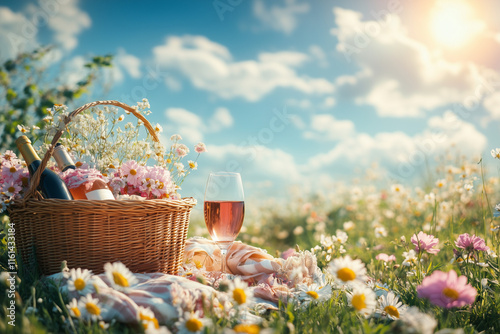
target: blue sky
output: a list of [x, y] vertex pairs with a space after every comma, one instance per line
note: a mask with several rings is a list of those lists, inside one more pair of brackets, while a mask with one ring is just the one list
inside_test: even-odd
[[304, 191], [333, 189], [336, 183], [360, 176], [375, 162], [388, 171], [381, 184], [415, 181], [425, 169], [426, 163], [452, 148], [474, 162], [482, 156], [496, 174], [498, 169], [488, 151], [499, 146], [500, 94], [500, 23], [494, 16], [500, 9], [498, 1], [447, 0], [425, 1], [303, 1], [299, 0], [143, 1], [81, 1], [69, 0], [11, 1], [0, 3], [0, 61], [20, 51], [42, 44], [53, 44], [58, 47], [49, 60], [52, 67], [65, 71], [60, 82], [75, 82], [84, 75], [80, 65], [94, 55], [115, 54], [115, 67], [105, 75], [113, 82], [112, 90], [92, 96], [134, 103], [144, 97], [149, 99], [153, 113], [149, 121], [163, 125], [165, 145], [172, 133], [180, 133], [190, 145], [204, 140], [210, 152], [200, 158], [198, 171], [185, 182], [183, 195], [200, 195], [209, 171], [238, 168], [242, 174], [247, 195], [263, 198], [288, 195], [290, 186], [299, 185]]

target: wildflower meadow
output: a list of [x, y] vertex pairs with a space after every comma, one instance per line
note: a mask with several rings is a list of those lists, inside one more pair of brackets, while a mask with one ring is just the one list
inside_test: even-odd
[[[281, 266], [265, 277], [269, 285], [231, 275], [213, 278], [208, 263], [201, 261], [186, 261], [178, 277], [197, 285], [186, 287], [183, 282], [170, 284], [168, 310], [158, 311], [153, 304], [124, 312], [110, 296], [121, 292], [134, 299], [134, 288], [144, 286], [146, 280], [133, 274], [120, 262], [105, 264], [103, 275], [94, 275], [84, 268], [62, 268], [61, 273], [48, 280], [22, 275], [22, 262], [14, 282], [8, 274], [7, 235], [2, 235], [2, 283], [8, 291], [14, 286], [16, 327], [8, 326], [10, 299], [6, 293], [2, 295], [2, 332], [47, 330], [52, 332], [211, 333], [493, 333], [500, 331], [499, 236], [500, 228], [495, 207], [499, 182], [497, 177], [483, 178], [483, 165], [464, 159], [462, 163], [437, 166], [432, 183], [418, 187], [401, 184], [378, 188], [360, 181], [355, 185], [340, 187], [334, 192], [294, 198], [282, 206], [266, 203], [248, 213], [243, 230], [238, 239], [244, 244], [255, 246]], [[195, 216], [191, 224], [189, 236], [207, 236], [203, 221]], [[8, 225], [8, 218], [4, 216], [3, 223]]]

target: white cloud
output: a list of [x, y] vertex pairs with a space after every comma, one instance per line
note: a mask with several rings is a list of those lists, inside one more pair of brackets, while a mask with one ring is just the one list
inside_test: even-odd
[[233, 144], [225, 145], [211, 145], [208, 147], [209, 151], [205, 158], [211, 160], [211, 164], [218, 170], [241, 171], [248, 180], [271, 181], [275, 185], [284, 181], [293, 183], [301, 179], [296, 163], [292, 155], [280, 149], [274, 149], [262, 145], [248, 146], [240, 146]]
[[495, 92], [485, 98], [483, 102], [485, 109], [489, 112], [490, 116], [491, 119], [495, 120], [499, 120], [500, 118], [500, 92]]
[[75, 85], [85, 77], [88, 73], [88, 69], [83, 66], [88, 62], [83, 56], [76, 56], [64, 63], [64, 73], [66, 74], [60, 76], [63, 81], [62, 83], [71, 86]]
[[[60, 45], [65, 53], [72, 50], [77, 46], [78, 42], [77, 36], [85, 29], [90, 28], [91, 24], [91, 20], [88, 14], [79, 8], [77, 0], [66, 0], [62, 3], [54, 1], [51, 2], [39, 0], [36, 4], [29, 4], [18, 12], [14, 12], [10, 9], [6, 7], [0, 7], [0, 46], [0, 61], [3, 61], [16, 55], [21, 52], [30, 51], [39, 46], [37, 38], [40, 28], [47, 26], [54, 33], [52, 43]], [[44, 62], [49, 65], [59, 61], [64, 54], [60, 51], [56, 52], [52, 52]]]
[[329, 109], [336, 105], [336, 99], [330, 96], [325, 98], [320, 101], [313, 101], [306, 98], [302, 99], [290, 98], [286, 100], [286, 105], [292, 107], [310, 111], [319, 110], [324, 110]]
[[351, 137], [346, 137], [342, 140], [330, 151], [311, 157], [306, 165], [301, 167], [302, 171], [335, 175], [352, 175], [352, 167], [367, 168], [374, 162], [378, 162], [395, 176], [406, 178], [414, 176], [417, 171], [425, 167], [427, 162], [433, 162], [433, 157], [446, 153], [452, 147], [456, 147], [460, 153], [470, 157], [480, 154], [485, 150], [487, 143], [486, 137], [471, 124], [459, 118], [452, 111], [447, 111], [441, 116], [436, 116], [429, 119], [425, 130], [413, 136], [400, 131], [379, 133], [372, 136], [364, 133], [353, 133]]
[[261, 62], [265, 63], [265, 62], [282, 64], [287, 65], [293, 67], [302, 65], [305, 62], [309, 60], [309, 56], [303, 53], [290, 51], [280, 51], [282, 52], [268, 53], [263, 53], [259, 54], [258, 58]]
[[136, 79], [141, 77], [142, 73], [140, 67], [141, 69], [141, 60], [137, 57], [133, 55], [127, 53], [123, 48], [119, 48], [117, 53], [113, 59], [113, 65], [110, 70], [110, 74], [114, 83], [121, 83], [125, 78], [125, 73], [131, 77]]
[[[230, 53], [225, 47], [209, 40], [202, 36], [173, 36], [166, 39], [165, 44], [153, 48], [154, 61], [164, 69], [181, 75], [188, 79], [196, 88], [211, 92], [225, 99], [240, 97], [250, 101], [256, 101], [277, 88], [290, 88], [306, 94], [321, 94], [332, 93], [334, 89], [332, 84], [327, 80], [320, 78], [310, 78], [306, 76], [299, 76], [291, 66], [273, 61], [252, 60], [240, 61], [233, 61]], [[299, 58], [297, 53], [288, 53], [278, 52], [276, 56], [269, 53], [260, 56], [266, 60], [280, 58], [288, 57], [288, 61], [297, 64]]]
[[48, 26], [54, 31], [54, 39], [66, 50], [72, 50], [77, 46], [78, 42], [77, 36], [80, 32], [91, 27], [91, 20], [89, 15], [78, 7], [78, 0], [65, 0], [63, 5], [59, 5], [49, 16]]
[[228, 128], [232, 126], [234, 122], [234, 120], [231, 114], [227, 108], [219, 107], [221, 108], [217, 108], [215, 112], [209, 121], [208, 127], [211, 132], [216, 132], [224, 128]]
[[441, 54], [434, 52], [420, 42], [409, 37], [398, 15], [389, 14], [384, 21], [363, 20], [360, 12], [339, 8], [334, 8], [335, 20], [337, 27], [331, 31], [338, 38], [337, 50], [345, 55], [347, 61], [353, 61], [361, 68], [356, 75], [340, 77], [336, 81], [339, 96], [349, 96], [354, 98], [356, 103], [363, 105], [372, 105], [380, 117], [411, 117], [422, 116], [428, 111], [451, 103], [462, 102], [465, 97], [473, 93], [479, 83], [481, 69], [472, 63], [449, 62]]
[[0, 61], [4, 61], [13, 57], [20, 52], [27, 51], [37, 45], [36, 38], [37, 30], [24, 14], [19, 12], [14, 12], [10, 9], [6, 7], [0, 7]]
[[297, 99], [291, 98], [286, 100], [286, 104], [287, 106], [296, 107], [302, 109], [309, 109], [313, 108], [313, 104], [311, 100], [307, 99]]
[[319, 67], [328, 67], [329, 65], [326, 54], [325, 53], [321, 47], [317, 45], [311, 45], [309, 48], [309, 53], [315, 58], [318, 63]]
[[255, 16], [265, 27], [288, 34], [294, 31], [298, 24], [297, 16], [309, 12], [310, 8], [309, 4], [304, 2], [300, 2], [296, 0], [285, 0], [282, 6], [276, 5], [267, 6], [263, 0], [256, 0], [253, 4], [253, 12]]
[[352, 136], [355, 132], [355, 126], [353, 122], [349, 120], [339, 120], [335, 119], [332, 115], [328, 114], [321, 114], [312, 116], [311, 121], [310, 130], [303, 133], [304, 137], [308, 139], [314, 139], [322, 141], [325, 140], [335, 141], [344, 139]]
[[220, 106], [207, 121], [196, 114], [183, 108], [168, 108], [165, 112], [167, 120], [166, 124], [164, 127], [164, 133], [170, 135], [176, 133], [180, 134], [186, 142], [195, 143], [203, 140], [204, 134], [218, 132], [233, 125], [234, 121], [232, 116], [228, 109]]

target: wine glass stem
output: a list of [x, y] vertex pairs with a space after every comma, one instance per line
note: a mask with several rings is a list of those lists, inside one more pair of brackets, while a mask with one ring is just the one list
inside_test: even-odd
[[226, 260], [227, 248], [223, 248], [225, 249], [221, 249], [221, 273], [225, 273], [226, 271]]

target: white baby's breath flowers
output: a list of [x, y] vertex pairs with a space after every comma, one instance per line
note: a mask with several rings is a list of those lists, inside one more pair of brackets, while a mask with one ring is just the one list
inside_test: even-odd
[[175, 134], [171, 136], [170, 139], [171, 141], [176, 142], [183, 139], [182, 138], [179, 134]]

